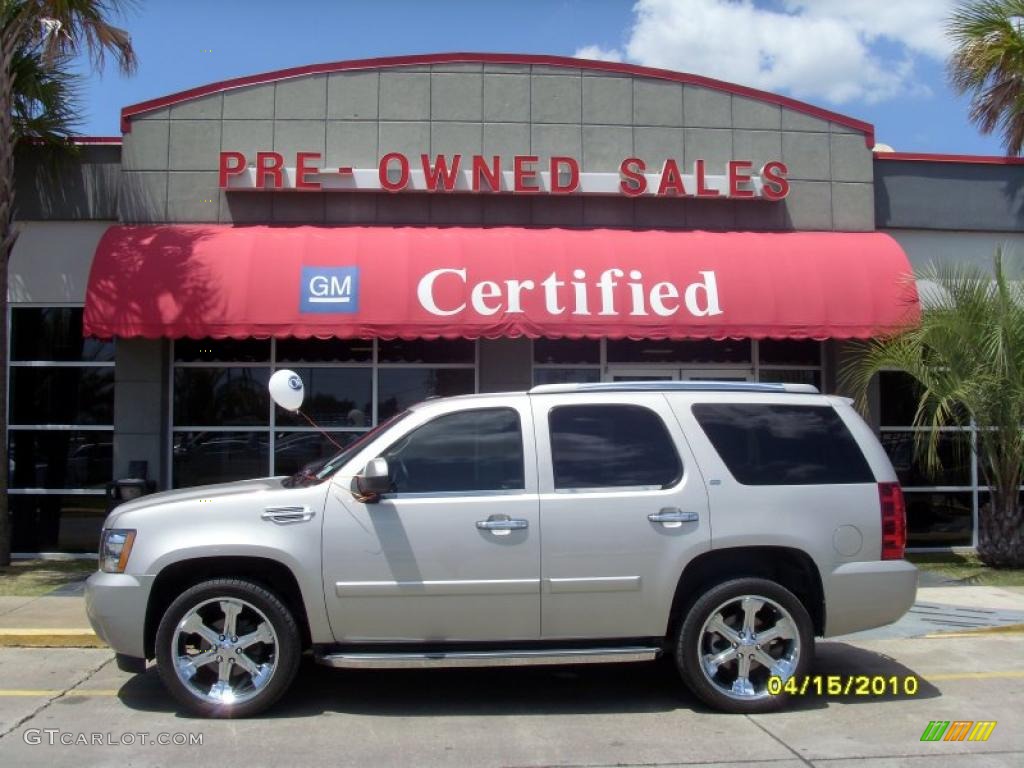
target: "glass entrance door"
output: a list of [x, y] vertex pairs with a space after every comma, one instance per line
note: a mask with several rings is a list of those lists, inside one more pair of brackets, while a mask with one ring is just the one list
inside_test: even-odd
[[728, 368], [714, 368], [704, 369], [684, 368], [665, 366], [630, 366], [614, 366], [609, 368], [605, 381], [691, 381], [696, 380], [730, 382], [754, 381], [753, 372], [747, 368], [732, 369]]
[[680, 379], [680, 369], [670, 367], [645, 367], [623, 366], [609, 368], [607, 376], [605, 380], [614, 382], [623, 381], [638, 381], [642, 382], [659, 381], [674, 381]]

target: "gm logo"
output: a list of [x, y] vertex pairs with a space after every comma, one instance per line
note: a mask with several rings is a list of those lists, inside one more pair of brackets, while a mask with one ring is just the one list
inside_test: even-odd
[[359, 267], [303, 267], [301, 281], [300, 312], [336, 313], [358, 313], [359, 281]]

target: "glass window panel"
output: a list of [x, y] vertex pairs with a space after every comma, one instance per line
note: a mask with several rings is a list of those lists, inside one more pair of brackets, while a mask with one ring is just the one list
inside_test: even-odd
[[[292, 475], [307, 465], [335, 455], [341, 450], [325, 436], [316, 432], [277, 432], [275, 439], [275, 475]], [[334, 432], [329, 436], [344, 449], [363, 433], [359, 432]]]
[[62, 431], [10, 430], [9, 437], [10, 488], [37, 488], [60, 489], [101, 488], [112, 479], [112, 431]]
[[549, 422], [555, 489], [650, 486], [660, 488], [672, 486], [682, 476], [682, 465], [672, 440], [661, 418], [648, 408], [631, 405], [558, 406], [549, 412]]
[[[305, 398], [302, 408], [320, 427], [369, 427], [372, 419], [372, 368], [297, 368], [293, 369], [303, 380], [305, 388]], [[307, 426], [308, 422], [300, 415], [276, 408], [276, 423], [280, 426]]]
[[266, 362], [270, 360], [271, 343], [269, 339], [193, 339], [183, 338], [174, 340], [174, 350], [175, 360], [181, 362]]
[[383, 420], [408, 407], [429, 397], [468, 394], [475, 391], [475, 371], [471, 368], [457, 369], [405, 368], [383, 368], [378, 370], [378, 419]]
[[404, 436], [382, 454], [388, 462], [393, 491], [397, 493], [445, 493], [520, 490], [525, 487], [523, 446], [519, 414], [510, 407], [457, 412], [438, 417]]
[[174, 372], [174, 424], [184, 426], [204, 426], [265, 425], [269, 423], [269, 396], [267, 388], [270, 373], [268, 368], [177, 368]]
[[373, 340], [325, 339], [303, 339], [289, 338], [277, 340], [276, 357], [278, 363], [307, 362], [336, 362], [340, 363], [371, 362], [373, 354]]
[[185, 487], [267, 476], [269, 472], [269, 432], [215, 432], [191, 431], [187, 432], [175, 432], [173, 438], [173, 471], [174, 487]]
[[700, 403], [691, 408], [700, 425], [735, 479], [743, 485], [801, 485], [875, 482], [873, 474], [855, 440], [835, 410], [829, 406]]
[[911, 432], [881, 432], [880, 440], [892, 463], [902, 486], [971, 486], [971, 464], [970, 439], [968, 435], [945, 433], [939, 438], [939, 454], [942, 464], [942, 469], [935, 473], [927, 473], [923, 459], [918, 459], [915, 448], [915, 434]]
[[905, 373], [893, 371], [884, 371], [879, 373], [880, 397], [880, 422], [882, 426], [911, 426], [917, 409], [920, 387], [912, 377]]
[[533, 358], [535, 363], [571, 365], [580, 364], [600, 364], [600, 341], [588, 339], [573, 340], [569, 339], [549, 339], [542, 338], [533, 340]]
[[907, 543], [908, 547], [934, 547], [967, 546], [972, 545], [972, 494], [968, 492], [907, 492], [906, 496], [908, 533]]
[[475, 341], [466, 339], [410, 340], [379, 341], [379, 363], [423, 363], [436, 364], [475, 363]]
[[31, 425], [40, 424], [70, 424], [113, 425], [114, 367], [67, 368], [59, 367], [12, 367], [10, 371], [10, 423]]
[[751, 361], [751, 340], [701, 340], [683, 341], [661, 340], [657, 341], [649, 340], [634, 341], [626, 339], [607, 341], [607, 362], [612, 363], [700, 363], [704, 364], [725, 363], [742, 363]]
[[66, 361], [114, 361], [114, 342], [82, 337], [82, 308], [51, 307], [46, 308], [13, 308], [11, 315], [11, 359], [20, 361], [37, 360]]
[[9, 506], [11, 513], [11, 550], [18, 552], [30, 552], [53, 551], [75, 553], [94, 553], [98, 550], [99, 536], [107, 511], [107, 500], [105, 495], [90, 496], [70, 495], [10, 495]]
[[765, 339], [759, 341], [759, 356], [761, 364], [803, 365], [820, 366], [822, 362], [821, 353], [821, 342], [810, 340], [782, 339], [783, 340]]
[[760, 368], [759, 373], [759, 382], [777, 383], [811, 384], [821, 390], [821, 371], [804, 369], [770, 369]]
[[536, 368], [534, 372], [534, 384], [589, 383], [600, 381], [600, 370], [596, 368]]

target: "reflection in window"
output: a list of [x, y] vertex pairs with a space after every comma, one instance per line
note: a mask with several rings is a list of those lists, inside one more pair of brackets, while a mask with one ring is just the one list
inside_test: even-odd
[[550, 368], [546, 367], [534, 369], [534, 385], [546, 384], [591, 383], [600, 381], [600, 368]]
[[265, 432], [181, 431], [174, 433], [173, 456], [173, 475], [175, 487], [184, 487], [263, 477], [268, 474], [269, 446], [269, 434]]
[[555, 488], [559, 490], [610, 487], [669, 487], [681, 477], [682, 465], [670, 436], [661, 418], [648, 408], [629, 405], [573, 406], [554, 407], [549, 414], [549, 423]]
[[[308, 415], [322, 428], [343, 427], [368, 428], [372, 419], [372, 368], [293, 368], [305, 384], [305, 399], [301, 411]], [[280, 426], [305, 426], [309, 423], [300, 415], [276, 408], [276, 423]]]
[[[944, 433], [940, 436], [938, 452], [942, 466], [939, 470], [932, 472], [927, 471], [923, 457], [920, 457], [915, 442], [915, 432], [886, 431], [880, 434], [881, 442], [892, 463], [901, 484], [905, 486], [971, 486], [971, 460], [970, 439], [968, 435], [955, 433]], [[922, 434], [921, 439], [927, 439]]]
[[103, 495], [30, 495], [11, 495], [8, 500], [11, 513], [11, 547], [14, 552], [51, 552], [96, 553], [99, 543], [99, 534], [107, 512], [107, 498]]
[[383, 420], [409, 407], [430, 397], [442, 397], [472, 393], [475, 389], [475, 371], [471, 368], [381, 368], [378, 372], [379, 379], [378, 390], [378, 419]]
[[340, 451], [339, 447], [345, 448], [363, 433], [356, 432], [339, 432], [329, 433], [334, 443], [321, 433], [305, 431], [303, 432], [278, 432], [275, 436], [274, 459], [275, 475], [291, 475], [310, 464], [335, 455]]
[[114, 360], [114, 342], [82, 337], [82, 309], [69, 307], [27, 308], [14, 306], [11, 311], [11, 359], [16, 361], [109, 362]]
[[267, 389], [270, 372], [268, 368], [205, 368], [176, 368], [174, 375], [174, 424], [184, 426], [226, 426], [267, 424], [270, 400]]
[[908, 536], [907, 547], [935, 547], [968, 546], [972, 544], [972, 492], [906, 492]]
[[13, 367], [10, 372], [11, 398], [10, 423], [30, 425], [51, 424], [113, 425], [114, 367]]
[[394, 493], [441, 493], [522, 490], [525, 486], [523, 448], [519, 414], [509, 407], [458, 412], [438, 417], [403, 437], [382, 454], [387, 459]]
[[112, 479], [112, 431], [102, 430], [79, 431], [59, 430], [19, 430], [10, 430], [9, 443], [10, 487], [16, 488], [76, 489], [102, 488]]

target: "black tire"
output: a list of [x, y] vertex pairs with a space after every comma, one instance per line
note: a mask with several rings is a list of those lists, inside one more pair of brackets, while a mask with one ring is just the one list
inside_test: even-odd
[[[702, 644], [708, 639], [702, 636], [704, 625], [721, 606], [748, 596], [766, 598], [786, 610], [795, 626], [799, 652], [790, 677], [801, 678], [806, 675], [813, 661], [814, 641], [812, 622], [805, 606], [792, 592], [772, 581], [760, 578], [739, 578], [718, 584], [704, 593], [692, 603], [681, 624], [675, 647], [675, 661], [684, 683], [701, 700], [714, 709], [730, 713], [753, 714], [779, 710], [787, 704], [790, 695], [783, 693], [771, 694], [766, 692], [763, 678], [769, 674], [764, 666], [758, 665], [750, 674], [751, 682], [757, 677], [756, 694], [749, 697], [738, 697], [730, 695], [712, 681], [705, 671], [702, 659], [705, 649]], [[771, 653], [792, 652], [793, 646], [787, 641], [776, 641]], [[737, 669], [734, 661], [722, 664], [722, 676], [727, 679], [730, 673], [735, 676]], [[758, 612], [758, 621], [763, 616], [770, 618], [777, 615], [769, 604], [767, 614]], [[715, 641], [724, 641], [724, 636]]]
[[[263, 587], [249, 581], [223, 578], [204, 581], [188, 589], [172, 602], [161, 619], [156, 636], [156, 655], [158, 672], [164, 684], [177, 701], [193, 713], [206, 717], [235, 718], [257, 714], [272, 705], [288, 688], [296, 674], [302, 651], [300, 631], [290, 611], [277, 596]], [[231, 704], [211, 702], [201, 697], [180, 679], [175, 669], [176, 649], [172, 647], [178, 625], [192, 609], [210, 601], [226, 598], [240, 599], [261, 612], [272, 627], [277, 639], [272, 651], [274, 666], [269, 679], [251, 698]]]

